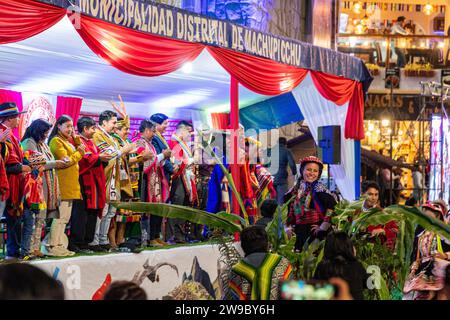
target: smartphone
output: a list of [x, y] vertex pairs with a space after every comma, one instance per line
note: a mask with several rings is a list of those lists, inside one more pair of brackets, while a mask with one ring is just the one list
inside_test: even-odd
[[335, 286], [324, 281], [319, 281], [313, 280], [309, 281], [297, 280], [289, 280], [281, 283], [281, 300], [330, 300], [334, 298], [337, 294]]

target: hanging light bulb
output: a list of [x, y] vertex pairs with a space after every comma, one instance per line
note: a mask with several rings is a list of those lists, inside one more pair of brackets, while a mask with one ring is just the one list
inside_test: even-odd
[[361, 20], [361, 24], [365, 26], [368, 26], [369, 22], [369, 18], [366, 13], [365, 15]]
[[356, 14], [360, 14], [362, 10], [363, 6], [364, 5], [360, 2], [356, 2], [353, 6], [353, 12]]
[[434, 9], [433, 11], [433, 6], [429, 3], [427, 3], [423, 8], [423, 12], [427, 15], [431, 15], [432, 12], [433, 14]]

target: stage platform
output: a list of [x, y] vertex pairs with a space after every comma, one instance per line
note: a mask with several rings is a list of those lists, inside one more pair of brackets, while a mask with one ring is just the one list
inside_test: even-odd
[[171, 248], [162, 248], [151, 250], [145, 250], [138, 254], [130, 253], [116, 253], [101, 255], [79, 256], [67, 258], [47, 259], [29, 262], [39, 267], [64, 284], [67, 300], [89, 300], [94, 299], [98, 290], [113, 281], [122, 280], [131, 280], [136, 279], [141, 283], [141, 287], [146, 291], [149, 299], [161, 299], [174, 289], [182, 284], [184, 280], [190, 277], [194, 280], [201, 283], [210, 294], [215, 295], [214, 291], [217, 286], [218, 265], [219, 251], [217, 245], [207, 244], [199, 244], [197, 245], [182, 246]]

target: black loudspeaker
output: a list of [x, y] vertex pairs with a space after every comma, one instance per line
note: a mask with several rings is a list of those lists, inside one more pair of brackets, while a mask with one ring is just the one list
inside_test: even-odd
[[323, 126], [318, 128], [318, 141], [319, 157], [323, 162], [325, 164], [341, 164], [341, 126]]

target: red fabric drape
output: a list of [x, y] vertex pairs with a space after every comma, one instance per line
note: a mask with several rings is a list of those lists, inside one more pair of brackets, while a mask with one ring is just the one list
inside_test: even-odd
[[214, 129], [223, 130], [228, 129], [229, 127], [229, 114], [227, 113], [211, 113], [212, 123]]
[[263, 95], [278, 95], [290, 91], [303, 81], [309, 70], [307, 70], [275, 62], [264, 58], [257, 57], [226, 49], [215, 47], [208, 47], [208, 50], [217, 62], [243, 85], [250, 90]]
[[364, 102], [362, 88], [362, 84], [357, 81], [344, 78], [315, 71], [311, 71], [311, 76], [316, 88], [324, 98], [333, 102], [340, 106], [349, 101], [345, 127], [345, 138], [350, 139], [360, 140], [364, 138], [364, 126], [363, 122], [364, 112]]
[[158, 76], [170, 73], [182, 67], [184, 63], [193, 61], [200, 54], [204, 47], [202, 44], [192, 43], [165, 38], [143, 33], [115, 25], [91, 17], [84, 16], [80, 19], [81, 27], [77, 31], [91, 50], [119, 70], [136, 75], [147, 76]]
[[57, 99], [56, 115], [56, 119], [57, 119], [62, 115], [68, 115], [73, 118], [74, 125], [76, 125], [80, 112], [82, 104], [82, 99], [80, 98], [66, 97], [58, 96]]
[[0, 0], [0, 44], [16, 42], [29, 38], [46, 30], [55, 24], [65, 16], [67, 10], [53, 6], [29, 0]]
[[[12, 102], [16, 103], [17, 106], [20, 112], [23, 110], [23, 105], [22, 94], [19, 92], [9, 90], [1, 89], [0, 90], [0, 103], [8, 102]], [[13, 134], [20, 140], [18, 128], [14, 128], [16, 129], [13, 129]]]

